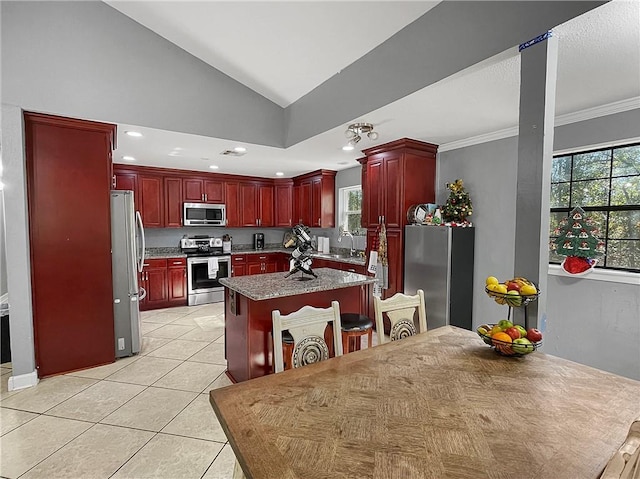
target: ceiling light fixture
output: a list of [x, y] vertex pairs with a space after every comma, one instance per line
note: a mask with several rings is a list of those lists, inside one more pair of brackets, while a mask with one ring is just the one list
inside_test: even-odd
[[122, 159], [128, 161], [135, 161], [135, 157], [131, 156], [123, 156]]
[[284, 176], [284, 173], [282, 172], [276, 172], [276, 176]]
[[210, 165], [209, 167], [210, 169], [214, 169], [214, 170], [219, 168], [219, 166], [215, 165]]
[[135, 131], [125, 131], [125, 132], [128, 136], [135, 137], [140, 137], [144, 136], [139, 132]]
[[234, 147], [233, 150], [238, 153], [244, 153], [248, 150], [244, 147]]
[[374, 126], [370, 123], [355, 123], [348, 125], [347, 129], [345, 132], [345, 137], [349, 140], [347, 144], [343, 148], [344, 151], [350, 151], [354, 149], [356, 144], [362, 139], [362, 135], [366, 134], [367, 138], [373, 141], [377, 140], [379, 136], [377, 132], [373, 131]]

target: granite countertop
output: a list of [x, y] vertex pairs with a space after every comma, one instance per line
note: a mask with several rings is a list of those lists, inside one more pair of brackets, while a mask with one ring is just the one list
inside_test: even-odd
[[300, 281], [296, 279], [302, 275], [298, 272], [288, 278], [284, 278], [287, 273], [283, 272], [226, 278], [221, 278], [220, 283], [250, 299], [257, 301], [309, 293], [324, 291], [374, 283], [376, 278], [355, 273], [326, 268], [321, 268], [313, 271], [319, 276], [306, 281]]
[[[174, 247], [156, 247], [145, 249], [145, 257], [149, 259], [184, 258], [188, 256], [182, 252], [180, 248]], [[364, 258], [358, 257], [354, 257], [314, 252], [311, 255], [312, 258], [324, 259], [332, 261], [364, 266], [365, 262]], [[255, 250], [249, 247], [243, 248], [233, 249], [230, 255], [241, 254], [254, 254], [281, 253], [290, 254], [294, 248], [286, 248], [282, 247], [269, 247], [262, 250]]]

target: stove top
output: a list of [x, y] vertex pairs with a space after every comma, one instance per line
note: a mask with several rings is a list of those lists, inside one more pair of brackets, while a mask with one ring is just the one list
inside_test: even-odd
[[188, 257], [201, 257], [224, 256], [229, 254], [225, 253], [221, 250], [215, 250], [203, 251], [199, 250], [195, 251], [187, 251], [183, 250], [183, 251], [187, 256]]

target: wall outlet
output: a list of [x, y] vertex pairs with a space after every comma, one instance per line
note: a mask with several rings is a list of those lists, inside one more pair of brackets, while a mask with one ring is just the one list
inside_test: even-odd
[[118, 350], [124, 350], [125, 348], [125, 339], [123, 338], [118, 338]]

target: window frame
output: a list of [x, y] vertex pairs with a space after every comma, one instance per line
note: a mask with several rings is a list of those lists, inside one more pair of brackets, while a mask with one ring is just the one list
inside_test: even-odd
[[[359, 184], [350, 186], [339, 188], [338, 192], [339, 198], [339, 203], [338, 207], [339, 217], [338, 225], [343, 231], [347, 231], [355, 236], [361, 235], [361, 227], [354, 231], [350, 231], [348, 227], [348, 216], [354, 214], [358, 214], [362, 215], [362, 186]], [[354, 211], [347, 210], [349, 193], [354, 191], [361, 191], [361, 199], [360, 210], [352, 210]]]
[[[550, 214], [559, 213], [569, 214], [572, 209], [579, 205], [587, 214], [594, 212], [603, 213], [606, 217], [605, 231], [600, 231], [599, 237], [605, 242], [605, 251], [608, 251], [609, 241], [614, 241], [619, 238], [609, 238], [609, 216], [611, 212], [630, 211], [640, 211], [640, 204], [620, 205], [611, 205], [612, 183], [617, 178], [635, 176], [640, 177], [640, 173], [620, 176], [613, 176], [613, 159], [615, 150], [631, 147], [640, 147], [640, 142], [631, 142], [586, 149], [565, 151], [553, 155], [553, 159], [571, 157], [569, 181], [550, 181], [550, 185], [559, 184], [569, 184], [569, 190], [568, 207], [550, 207]], [[609, 169], [608, 176], [590, 179], [574, 179], [575, 156], [599, 152], [608, 151], [609, 163]], [[574, 184], [589, 182], [601, 181], [608, 180], [607, 205], [593, 206], [584, 206], [580, 204], [572, 204], [572, 196], [574, 189]], [[596, 266], [600, 270], [604, 270], [635, 273], [640, 273], [640, 268], [626, 268], [615, 266], [607, 266], [606, 261], [606, 252], [605, 256], [600, 258]], [[550, 249], [549, 265], [559, 265], [559, 261], [552, 260]], [[626, 238], [625, 241], [636, 241], [640, 243], [640, 238]], [[549, 238], [551, 244], [555, 237], [550, 233]]]

